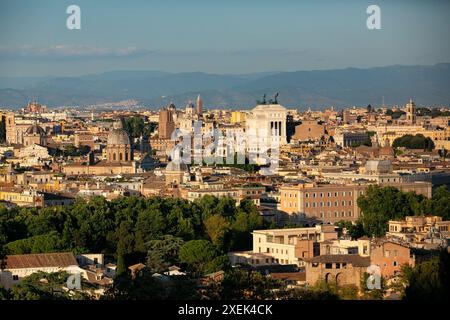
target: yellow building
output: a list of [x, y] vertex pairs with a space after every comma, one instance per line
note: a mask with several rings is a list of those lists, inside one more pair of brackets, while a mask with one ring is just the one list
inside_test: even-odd
[[13, 203], [19, 206], [29, 207], [42, 206], [43, 204], [43, 196], [33, 191], [24, 191], [19, 189], [11, 188], [0, 188], [0, 201], [4, 201]]
[[241, 123], [246, 121], [246, 113], [241, 111], [233, 111], [231, 114], [231, 123]]

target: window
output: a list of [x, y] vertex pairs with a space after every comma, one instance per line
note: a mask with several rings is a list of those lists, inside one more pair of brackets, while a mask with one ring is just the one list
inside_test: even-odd
[[332, 263], [326, 263], [325, 266], [326, 269], [332, 269]]
[[340, 263], [336, 263], [336, 265], [335, 263], [336, 269], [340, 269], [341, 266]]
[[14, 281], [18, 281], [19, 280], [19, 276], [17, 275], [13, 275], [13, 279]]
[[397, 261], [393, 261], [393, 265], [395, 268], [398, 264], [397, 263]]

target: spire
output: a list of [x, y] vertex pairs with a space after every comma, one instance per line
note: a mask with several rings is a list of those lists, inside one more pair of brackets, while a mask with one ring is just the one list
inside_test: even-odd
[[198, 115], [201, 115], [203, 110], [203, 102], [201, 98], [200, 93], [197, 98], [196, 104], [197, 110], [196, 110]]

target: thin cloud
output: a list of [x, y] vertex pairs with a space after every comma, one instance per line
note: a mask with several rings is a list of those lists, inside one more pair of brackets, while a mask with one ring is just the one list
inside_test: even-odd
[[0, 47], [0, 58], [5, 59], [39, 59], [50, 60], [59, 59], [63, 60], [76, 59], [87, 59], [110, 58], [131, 58], [143, 56], [154, 53], [155, 51], [134, 47], [130, 47], [114, 49], [83, 45], [70, 45], [60, 44], [47, 47], [23, 46], [11, 48], [5, 47]]

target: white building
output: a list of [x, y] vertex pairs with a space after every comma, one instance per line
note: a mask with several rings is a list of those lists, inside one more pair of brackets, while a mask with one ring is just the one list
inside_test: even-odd
[[80, 268], [76, 259], [72, 252], [67, 253], [49, 253], [37, 254], [15, 255], [10, 255], [6, 257], [6, 264], [4, 269], [0, 271], [0, 285], [9, 290], [14, 285], [20, 282], [20, 280], [34, 273], [38, 272], [55, 273], [53, 272], [65, 271], [70, 274], [83, 274], [84, 270]]
[[250, 143], [248, 147], [248, 152], [260, 152], [263, 145], [269, 148], [277, 145], [281, 146], [287, 143], [286, 130], [286, 123], [287, 109], [279, 104], [265, 104], [263, 105], [258, 105], [247, 115], [246, 124], [247, 137], [248, 141], [257, 138], [258, 140], [258, 146]]

